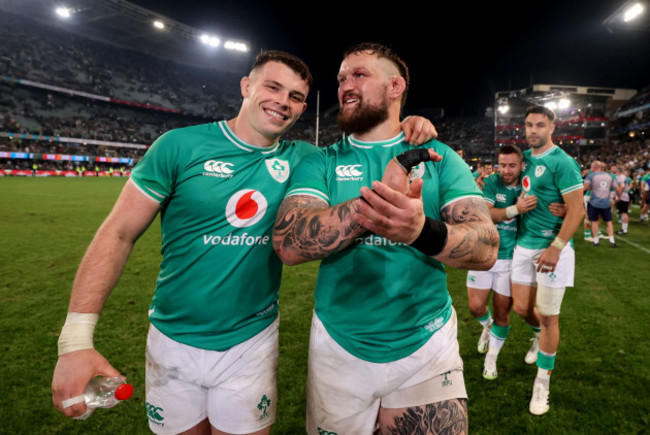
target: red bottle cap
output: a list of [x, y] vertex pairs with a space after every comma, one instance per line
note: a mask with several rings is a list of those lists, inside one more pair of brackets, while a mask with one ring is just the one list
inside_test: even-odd
[[115, 394], [115, 398], [119, 400], [125, 400], [131, 397], [131, 396], [133, 392], [133, 386], [130, 384], [125, 384], [127, 383], [119, 385], [116, 389]]

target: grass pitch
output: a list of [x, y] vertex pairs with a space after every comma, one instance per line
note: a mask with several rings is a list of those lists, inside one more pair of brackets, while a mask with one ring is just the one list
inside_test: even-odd
[[[145, 410], [144, 369], [144, 347], [148, 326], [147, 315], [160, 260], [160, 227], [156, 221], [137, 243], [121, 280], [107, 303], [95, 334], [95, 346], [135, 385], [134, 397], [113, 409], [99, 410], [87, 421], [72, 421], [57, 412], [51, 402], [51, 377], [56, 361], [56, 341], [66, 314], [70, 288], [79, 262], [93, 235], [116, 199], [126, 179], [112, 178], [59, 179], [1, 177], [0, 182], [0, 223], [2, 230], [0, 249], [0, 322], [2, 351], [0, 377], [0, 432], [23, 434], [149, 433]], [[650, 416], [650, 371], [648, 364], [650, 336], [646, 314], [650, 306], [647, 275], [650, 270], [650, 225], [638, 223], [638, 208], [633, 208], [629, 236], [617, 237], [619, 249], [587, 246], [579, 232], [575, 241], [577, 256], [576, 287], [567, 290], [560, 319], [562, 337], [551, 385], [551, 411], [542, 418], [527, 413], [536, 367], [522, 363], [531, 333], [518, 316], [512, 315], [512, 329], [499, 358], [499, 379], [490, 382], [482, 379], [483, 356], [475, 353], [480, 326], [468, 313], [464, 271], [449, 269], [449, 286], [459, 318], [459, 338], [469, 399], [470, 432], [478, 434], [561, 433], [647, 433]], [[304, 434], [306, 361], [317, 263], [285, 268], [281, 296], [281, 319], [278, 417], [273, 429], [273, 434]]]

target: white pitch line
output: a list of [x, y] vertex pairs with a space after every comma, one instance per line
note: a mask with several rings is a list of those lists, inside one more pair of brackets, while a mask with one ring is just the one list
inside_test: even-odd
[[633, 242], [621, 237], [617, 237], [616, 240], [621, 240], [649, 254], [650, 254], [650, 249], [648, 249], [634, 242]]

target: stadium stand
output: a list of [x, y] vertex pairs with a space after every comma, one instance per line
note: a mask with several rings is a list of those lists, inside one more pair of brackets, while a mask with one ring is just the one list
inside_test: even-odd
[[[35, 21], [26, 16], [3, 12], [0, 16], [0, 113], [0, 174], [31, 174], [36, 162], [39, 175], [76, 175], [79, 167], [86, 166], [92, 176], [96, 165], [101, 172], [112, 170], [114, 175], [133, 166], [156, 137], [170, 129], [234, 116], [240, 100], [237, 90], [241, 74], [179, 64], [138, 52], [106, 44]], [[558, 124], [554, 138], [584, 166], [596, 158], [610, 164], [615, 163], [632, 171], [646, 168], [649, 160], [647, 139], [650, 88], [645, 88], [613, 113], [608, 113], [604, 105], [591, 105], [588, 112], [565, 114]], [[469, 164], [474, 166], [478, 160], [494, 160], [495, 143], [526, 143], [521, 119], [498, 117], [496, 124], [493, 117], [434, 119], [441, 140], [456, 149], [462, 149]], [[597, 123], [609, 121], [608, 141], [596, 141], [589, 146], [579, 145], [570, 138], [584, 137], [587, 121]], [[305, 112], [287, 138], [314, 142], [316, 120], [314, 112]], [[332, 115], [319, 119], [319, 144], [326, 145], [336, 141], [342, 136]]]

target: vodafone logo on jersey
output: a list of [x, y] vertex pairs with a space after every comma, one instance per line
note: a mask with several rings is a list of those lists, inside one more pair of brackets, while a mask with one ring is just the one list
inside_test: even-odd
[[237, 192], [230, 198], [226, 206], [226, 217], [229, 223], [235, 227], [240, 228], [250, 227], [260, 221], [265, 214], [268, 204], [266, 199], [261, 192], [251, 189], [245, 189]]
[[522, 180], [522, 188], [527, 195], [530, 190], [531, 188], [531, 181], [529, 176], [527, 174]]
[[209, 160], [204, 163], [204, 170], [203, 175], [224, 178], [232, 178], [234, 171], [233, 167], [233, 163], [211, 160]]

